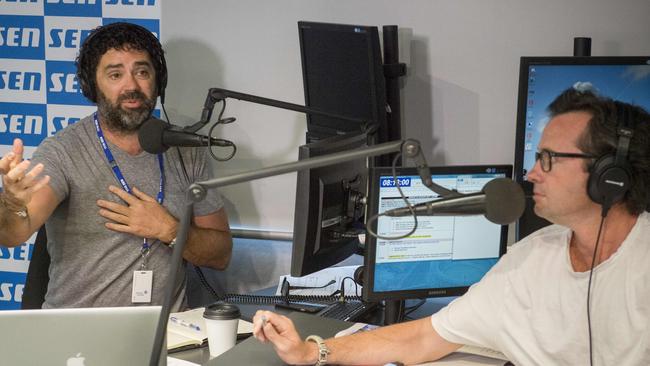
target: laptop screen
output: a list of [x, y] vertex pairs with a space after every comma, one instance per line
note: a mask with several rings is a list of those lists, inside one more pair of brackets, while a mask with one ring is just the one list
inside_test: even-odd
[[[491, 223], [483, 216], [418, 216], [418, 228], [413, 234], [403, 239], [392, 240], [366, 237], [366, 265], [369, 283], [364, 286], [364, 294], [370, 301], [459, 295], [465, 292], [469, 286], [479, 281], [505, 251], [507, 236], [507, 227]], [[435, 183], [448, 189], [454, 189], [461, 193], [479, 192], [487, 182], [496, 178], [511, 177], [512, 165], [482, 165], [478, 166], [431, 167], [432, 178]], [[398, 191], [390, 168], [375, 168], [371, 173], [371, 182], [368, 217], [395, 208], [406, 206]], [[414, 204], [440, 199], [439, 195], [424, 186], [414, 168], [398, 168], [396, 172], [399, 184], [405, 196]], [[396, 217], [380, 216], [370, 225], [379, 236], [395, 237], [408, 233], [415, 223], [412, 216]]]

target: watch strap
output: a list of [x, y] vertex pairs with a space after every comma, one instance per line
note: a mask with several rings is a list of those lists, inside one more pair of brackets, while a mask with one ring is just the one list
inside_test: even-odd
[[310, 341], [316, 343], [318, 347], [318, 359], [314, 366], [322, 366], [327, 364], [327, 356], [329, 355], [330, 351], [326, 345], [321, 337], [316, 335], [311, 335], [306, 338], [306, 341]]

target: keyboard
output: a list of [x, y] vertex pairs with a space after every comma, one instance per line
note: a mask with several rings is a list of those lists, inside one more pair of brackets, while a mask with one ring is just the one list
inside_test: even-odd
[[377, 307], [377, 303], [368, 303], [360, 301], [338, 301], [329, 305], [315, 315], [346, 321], [356, 321], [362, 319], [367, 314]]

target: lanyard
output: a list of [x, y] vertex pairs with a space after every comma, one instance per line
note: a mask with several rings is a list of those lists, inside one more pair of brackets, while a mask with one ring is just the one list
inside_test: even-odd
[[[110, 164], [114, 175], [127, 193], [132, 194], [132, 190], [128, 184], [112, 154], [103, 134], [101, 127], [98, 120], [96, 111], [93, 115], [95, 126], [98, 138], [109, 164]], [[164, 170], [163, 157], [162, 153], [157, 154], [160, 171], [159, 191], [157, 195], [157, 202], [162, 205], [164, 198]], [[147, 257], [150, 247], [147, 238], [143, 238], [143, 244], [141, 250], [142, 262], [141, 269], [146, 269]]]

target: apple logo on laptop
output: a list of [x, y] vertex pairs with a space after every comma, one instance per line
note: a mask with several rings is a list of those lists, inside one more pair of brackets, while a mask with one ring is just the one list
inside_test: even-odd
[[67, 363], [66, 361], [66, 366], [84, 366], [85, 364], [84, 362], [85, 358], [81, 356], [81, 353], [77, 353], [76, 356], [75, 356], [68, 358]]

